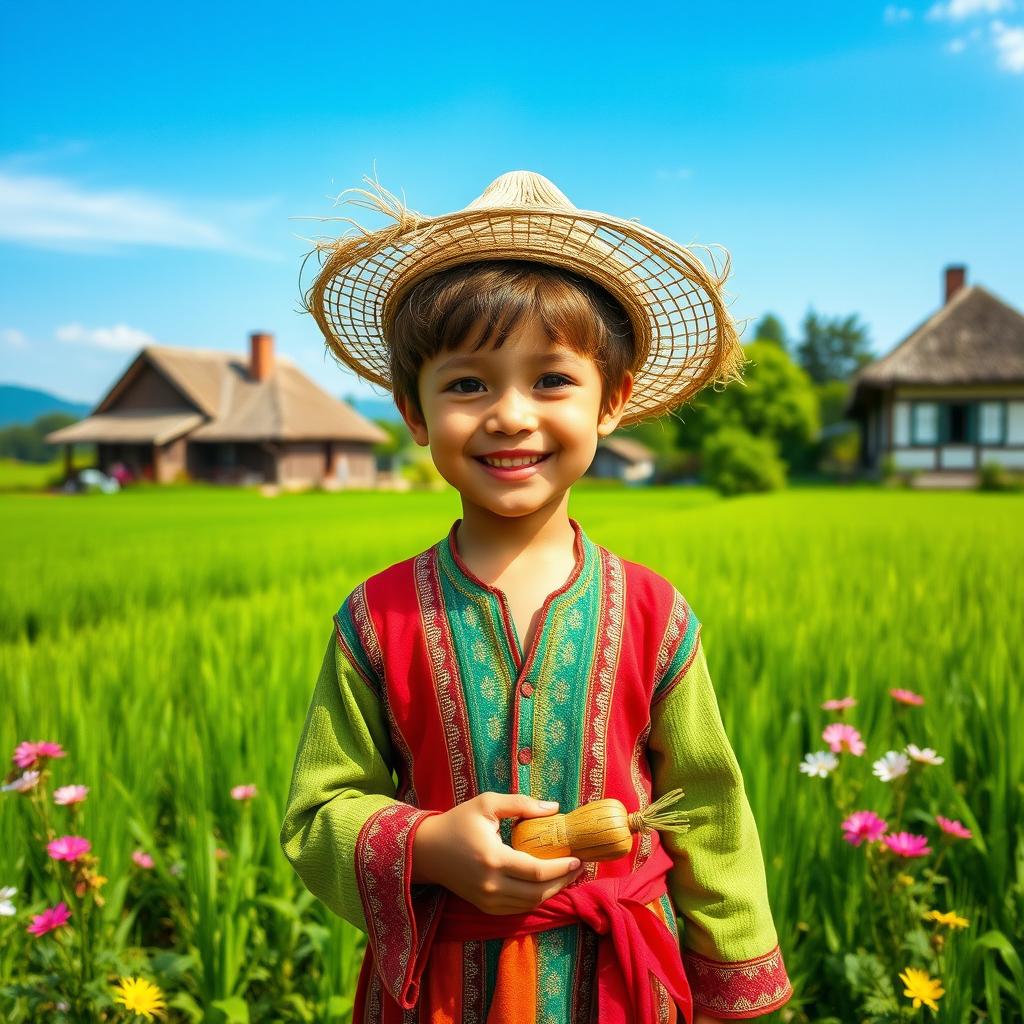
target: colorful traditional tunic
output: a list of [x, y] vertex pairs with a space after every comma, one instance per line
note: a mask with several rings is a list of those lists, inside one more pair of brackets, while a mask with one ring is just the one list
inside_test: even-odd
[[[631, 875], [662, 873], [661, 895], [633, 906], [633, 915], [649, 913], [682, 956], [675, 968], [688, 985], [693, 1006], [721, 1018], [751, 1018], [774, 1011], [792, 996], [769, 906], [761, 848], [737, 760], [724, 730], [693, 611], [673, 584], [645, 566], [622, 559], [593, 542], [573, 519], [575, 566], [567, 582], [547, 597], [529, 650], [522, 650], [504, 593], [478, 579], [460, 559], [455, 541], [459, 520], [430, 548], [367, 579], [349, 594], [338, 611], [300, 739], [281, 836], [283, 849], [305, 884], [328, 908], [369, 934], [357, 988], [353, 1020], [362, 1024], [473, 1022], [587, 1024], [597, 1018], [598, 960], [611, 948], [596, 915], [521, 935], [463, 939], [450, 923], [481, 912], [440, 885], [411, 883], [413, 838], [421, 820], [486, 791], [523, 794], [560, 803], [559, 812], [612, 796], [634, 812], [672, 788], [683, 788], [688, 832], [635, 834], [629, 856], [588, 864], [574, 883], [543, 904], [569, 905], [571, 890], [601, 880], [580, 896], [631, 885]], [[669, 1024], [690, 1015], [689, 997], [680, 1011], [659, 978], [646, 972], [657, 1020]], [[501, 820], [501, 837], [509, 844], [512, 819]]]

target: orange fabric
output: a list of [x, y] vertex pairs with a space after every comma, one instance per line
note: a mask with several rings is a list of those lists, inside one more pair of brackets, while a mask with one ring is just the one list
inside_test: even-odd
[[499, 958], [498, 978], [486, 1024], [536, 1024], [537, 958], [535, 934], [507, 937], [502, 946]]
[[420, 1019], [432, 1024], [462, 1024], [462, 994], [461, 985], [453, 984], [451, 979], [462, 978], [463, 945], [459, 941], [436, 941], [432, 949], [429, 964], [426, 970], [426, 991], [421, 991], [421, 1001], [425, 997], [426, 1006], [421, 1009]]

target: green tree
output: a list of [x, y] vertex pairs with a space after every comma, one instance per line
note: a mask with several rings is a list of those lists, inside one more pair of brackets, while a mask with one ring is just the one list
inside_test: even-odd
[[845, 318], [837, 317], [831, 320], [821, 317], [812, 310], [808, 311], [802, 324], [803, 335], [796, 349], [797, 360], [813, 381], [820, 383], [832, 380], [844, 380], [874, 358], [869, 349], [870, 342], [867, 326], [857, 322], [857, 314], [851, 314]]
[[775, 342], [753, 342], [743, 348], [748, 360], [742, 382], [733, 382], [721, 391], [704, 389], [691, 404], [679, 412], [680, 447], [689, 451], [700, 451], [706, 438], [728, 427], [740, 427], [755, 437], [770, 439], [776, 443], [783, 459], [791, 468], [804, 469], [814, 465], [813, 443], [821, 429], [817, 395], [807, 374]]
[[31, 425], [17, 424], [0, 430], [0, 456], [26, 462], [45, 463], [52, 461], [59, 454], [60, 446], [47, 444], [44, 439], [46, 434], [62, 427], [78, 421], [79, 417], [62, 412], [55, 412], [40, 416]]
[[767, 313], [756, 325], [753, 337], [753, 341], [769, 341], [784, 349], [788, 347], [785, 328], [781, 320], [772, 313]]

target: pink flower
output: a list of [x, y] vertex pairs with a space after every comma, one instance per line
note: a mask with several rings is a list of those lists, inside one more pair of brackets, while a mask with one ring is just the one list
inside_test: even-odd
[[927, 837], [904, 832], [886, 835], [882, 839], [883, 843], [894, 853], [905, 858], [912, 858], [926, 855], [932, 852], [927, 843]]
[[56, 804], [65, 806], [79, 803], [85, 800], [89, 791], [89, 787], [82, 785], [66, 785], [55, 790], [53, 796]]
[[967, 839], [972, 838], [973, 833], [958, 820], [952, 820], [936, 814], [936, 821], [943, 832], [958, 838]]
[[890, 696], [897, 701], [904, 704], [918, 706], [925, 704], [925, 698], [922, 696], [909, 690], [900, 688], [889, 689]]
[[857, 729], [850, 725], [843, 723], [831, 723], [823, 730], [822, 739], [828, 744], [833, 753], [838, 753], [845, 750], [856, 756], [862, 755], [866, 748]]
[[46, 848], [54, 860], [74, 861], [90, 851], [91, 847], [90, 841], [81, 837], [67, 835], [51, 841]]
[[254, 798], [257, 794], [257, 787], [253, 784], [247, 784], [245, 785], [237, 785], [232, 788], [230, 792], [232, 799], [240, 801], [244, 801]]
[[27, 792], [36, 786], [40, 778], [40, 772], [36, 770], [24, 770], [21, 776], [9, 783], [0, 786], [0, 791], [7, 792]]
[[38, 937], [65, 925], [71, 916], [70, 911], [64, 902], [60, 902], [57, 906], [33, 917], [32, 921], [26, 930], [31, 934]]
[[841, 826], [844, 831], [844, 839], [853, 845], [858, 846], [864, 841], [873, 842], [879, 839], [886, 831], [888, 826], [884, 819], [871, 811], [858, 811], [851, 814], [847, 819], [843, 821]]
[[143, 869], [152, 869], [155, 863], [151, 855], [141, 849], [136, 849], [131, 855], [133, 862], [139, 867]]
[[15, 749], [12, 759], [17, 766], [23, 768], [30, 768], [35, 766], [40, 759], [47, 758], [61, 758], [67, 755], [60, 744], [48, 741], [40, 741], [36, 742], [24, 741]]
[[847, 696], [839, 699], [830, 699], [821, 704], [821, 709], [829, 711], [842, 711], [856, 706], [857, 702], [855, 698]]

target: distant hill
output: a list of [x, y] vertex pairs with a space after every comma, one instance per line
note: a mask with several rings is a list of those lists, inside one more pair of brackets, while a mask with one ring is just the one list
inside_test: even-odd
[[403, 422], [400, 414], [392, 399], [387, 399], [370, 397], [340, 396], [341, 400], [352, 406], [360, 414], [372, 420], [377, 419], [399, 423]]
[[69, 401], [44, 391], [11, 384], [0, 384], [0, 428], [20, 424], [29, 425], [42, 415], [55, 412], [64, 412], [77, 417], [85, 416], [93, 405]]

